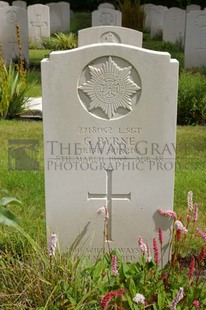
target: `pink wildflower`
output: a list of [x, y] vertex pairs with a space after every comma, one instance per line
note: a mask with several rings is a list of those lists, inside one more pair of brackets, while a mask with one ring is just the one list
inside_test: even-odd
[[177, 216], [175, 212], [171, 210], [169, 210], [165, 211], [161, 209], [158, 209], [158, 210], [161, 215], [170, 217], [176, 220], [177, 218]]
[[156, 264], [157, 266], [159, 262], [159, 253], [157, 245], [156, 238], [153, 238], [153, 246], [154, 256], [154, 260]]
[[144, 242], [143, 244], [143, 241], [141, 237], [139, 237], [138, 242], [139, 245], [142, 253], [143, 255], [147, 255], [148, 253], [147, 246]]
[[98, 215], [103, 214], [106, 218], [110, 218], [109, 217], [108, 211], [106, 206], [102, 207], [97, 210], [97, 214], [100, 214]]
[[184, 290], [181, 286], [177, 294], [177, 295], [173, 300], [171, 304], [171, 310], [176, 310], [176, 307], [179, 301], [183, 299], [184, 295], [183, 297], [183, 292]]
[[193, 275], [195, 270], [195, 259], [193, 255], [190, 262], [189, 270], [188, 277], [190, 280]]
[[188, 225], [191, 219], [191, 217], [188, 213], [186, 217], [187, 223]]
[[181, 234], [181, 230], [177, 229], [176, 232], [176, 240], [177, 242], [180, 241], [182, 233]]
[[205, 233], [201, 230], [198, 228], [197, 227], [197, 231], [202, 238], [206, 240], [206, 233]]
[[193, 209], [193, 192], [191, 191], [189, 191], [187, 197], [187, 202], [189, 211], [192, 211]]
[[52, 233], [49, 247], [49, 256], [54, 256], [56, 251], [57, 241], [58, 241], [57, 236], [55, 233]]
[[206, 250], [205, 246], [202, 246], [198, 256], [198, 261], [200, 264], [204, 262], [206, 257]]
[[161, 228], [158, 229], [159, 242], [162, 246], [163, 243], [163, 233]]
[[200, 302], [198, 300], [194, 300], [193, 303], [193, 307], [194, 305], [195, 309], [200, 309]]
[[189, 231], [185, 228], [187, 227], [184, 227], [181, 221], [177, 220], [176, 220], [174, 224], [175, 229], [178, 230], [182, 231], [182, 232], [186, 233]]
[[122, 296], [124, 292], [124, 289], [122, 288], [118, 290], [117, 291], [109, 292], [101, 299], [100, 304], [101, 308], [104, 309], [105, 309], [107, 305], [111, 299], [113, 297], [118, 296]]
[[116, 255], [112, 255], [112, 271], [115, 276], [118, 275], [117, 264], [117, 260]]
[[145, 299], [144, 295], [137, 293], [133, 299], [134, 302], [142, 304], [145, 304]]
[[194, 205], [193, 217], [192, 220], [195, 221], [197, 221], [198, 217], [198, 212], [199, 206], [196, 202]]

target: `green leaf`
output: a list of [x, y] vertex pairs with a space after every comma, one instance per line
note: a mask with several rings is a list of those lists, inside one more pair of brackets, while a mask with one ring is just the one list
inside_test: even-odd
[[0, 207], [0, 223], [3, 224], [10, 226], [14, 226], [19, 223], [18, 222], [18, 221], [16, 217], [11, 211], [6, 208], [2, 207]]
[[106, 268], [104, 261], [102, 260], [103, 261], [99, 261], [95, 267], [94, 270], [94, 275], [93, 273], [94, 278], [99, 279], [102, 271], [105, 270], [105, 266]]
[[164, 306], [165, 298], [165, 292], [162, 292], [158, 294], [158, 302], [159, 310], [165, 309], [162, 307]]
[[20, 202], [18, 199], [11, 197], [4, 197], [0, 199], [0, 206], [6, 207], [7, 205], [12, 204], [22, 206], [21, 200]]

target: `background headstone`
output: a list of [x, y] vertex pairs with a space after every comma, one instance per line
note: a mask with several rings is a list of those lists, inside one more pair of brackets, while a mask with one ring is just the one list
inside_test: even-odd
[[0, 41], [2, 48], [4, 57], [7, 63], [9, 63], [13, 60], [17, 60], [19, 56], [18, 40], [17, 39], [16, 25], [17, 23], [20, 29], [22, 49], [23, 57], [27, 65], [29, 64], [29, 58], [28, 35], [28, 26], [27, 11], [22, 8], [14, 6], [8, 6], [0, 9], [0, 20], [1, 24], [0, 29]]
[[163, 41], [168, 42], [174, 43], [178, 42], [182, 43], [182, 47], [184, 44], [185, 25], [186, 11], [178, 8], [169, 8], [164, 14], [163, 31]]
[[98, 10], [106, 8], [113, 9], [115, 9], [114, 5], [110, 3], [104, 2], [106, 3], [102, 3], [100, 5], [99, 3]]
[[162, 34], [164, 18], [164, 14], [168, 9], [167, 7], [158, 5], [159, 6], [152, 7], [151, 10], [151, 14], [150, 33], [150, 37], [154, 37], [156, 35]]
[[195, 10], [201, 10], [201, 6], [200, 5], [190, 4], [191, 5], [187, 5], [186, 10], [187, 14], [188, 13]]
[[12, 4], [12, 6], [15, 6], [20, 7], [26, 9], [27, 7], [27, 3], [24, 1], [13, 1]]
[[118, 26], [122, 26], [122, 14], [120, 11], [112, 9], [108, 9], [106, 8], [104, 9], [92, 11], [92, 26], [102, 26], [109, 25]]
[[150, 4], [145, 4], [144, 7], [145, 19], [144, 23], [144, 27], [146, 30], [150, 30], [151, 28], [151, 14], [152, 10], [151, 9], [156, 7], [156, 5], [152, 4], [148, 3]]
[[205, 10], [199, 11], [191, 11], [191, 12], [187, 14], [186, 22], [185, 45], [184, 54], [185, 68], [188, 68], [204, 66], [206, 65], [206, 12]]
[[59, 2], [57, 3], [48, 3], [47, 5], [49, 6], [50, 10], [50, 29], [52, 35], [52, 33], [61, 32], [68, 32], [70, 29], [70, 4], [65, 2]]
[[30, 41], [35, 42], [38, 44], [42, 42], [42, 39], [51, 37], [50, 36], [50, 20], [49, 7], [45, 5], [39, 4], [34, 4], [36, 5], [32, 5], [28, 6], [28, 21], [29, 37]]
[[[176, 122], [178, 67], [178, 62], [170, 58], [168, 53], [150, 51], [129, 45], [108, 43], [83, 46], [72, 51], [52, 52], [49, 59], [42, 60], [42, 78], [44, 133], [46, 211], [48, 238], [52, 232], [57, 233], [61, 249], [65, 250], [75, 243], [78, 251], [94, 258], [102, 251], [103, 227], [104, 217], [97, 215], [97, 210], [106, 205], [109, 211], [109, 225], [108, 236], [111, 248], [118, 248], [126, 261], [136, 260], [139, 255], [137, 244], [137, 236], [142, 236], [145, 242], [151, 247], [153, 237], [157, 235], [158, 227], [164, 230], [164, 251], [168, 251], [168, 245], [171, 235], [171, 220], [158, 214], [157, 209], [173, 209]], [[163, 258], [168, 259], [167, 252]]]
[[9, 6], [9, 3], [4, 1], [0, 1], [0, 8], [6, 7]]
[[96, 27], [92, 27], [84, 29], [78, 31], [78, 47], [82, 46], [97, 43], [122, 43], [132, 45], [139, 47], [142, 47], [143, 33], [132, 29], [131, 29], [123, 27], [113, 26], [100, 26]]

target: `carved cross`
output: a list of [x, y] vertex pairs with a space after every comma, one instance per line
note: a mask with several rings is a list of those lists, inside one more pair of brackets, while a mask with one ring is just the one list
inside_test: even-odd
[[125, 194], [113, 194], [112, 191], [112, 170], [105, 170], [106, 172], [106, 193], [101, 194], [99, 193], [88, 193], [88, 200], [106, 200], [106, 205], [108, 212], [109, 216], [108, 223], [108, 240], [111, 241], [112, 241], [112, 200], [127, 200], [131, 201], [131, 193]]

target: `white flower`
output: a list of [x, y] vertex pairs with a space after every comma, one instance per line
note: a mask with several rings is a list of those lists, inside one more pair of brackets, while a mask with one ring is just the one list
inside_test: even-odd
[[138, 293], [137, 293], [135, 297], [134, 296], [133, 301], [137, 303], [144, 304], [145, 302], [145, 298], [142, 294]]
[[176, 222], [175, 220], [174, 226], [176, 230], [179, 230], [185, 233], [189, 232], [188, 231], [183, 225], [181, 221], [177, 220]]
[[49, 247], [49, 254], [50, 256], [54, 256], [55, 254], [57, 243], [58, 239], [56, 234], [54, 233], [52, 233]]
[[97, 210], [97, 214], [100, 214], [98, 215], [102, 214], [107, 218], [109, 218], [109, 216], [107, 208], [105, 206], [103, 207], [102, 207]]

